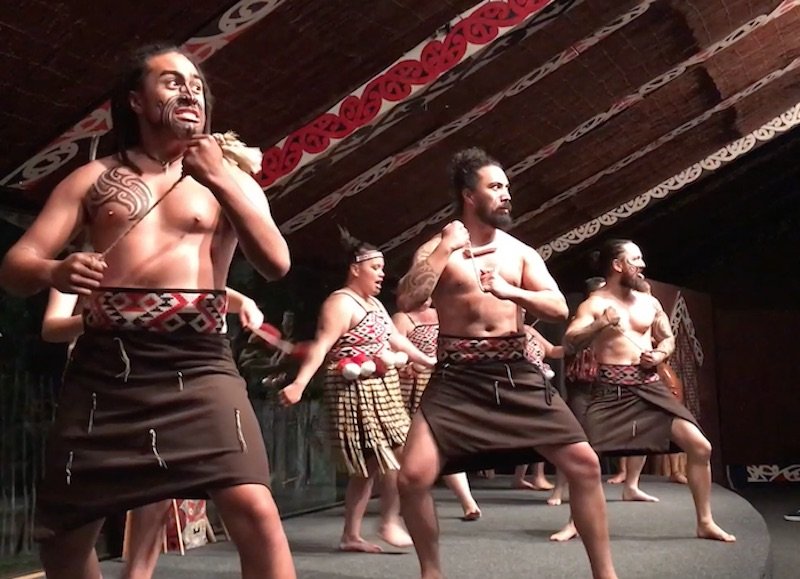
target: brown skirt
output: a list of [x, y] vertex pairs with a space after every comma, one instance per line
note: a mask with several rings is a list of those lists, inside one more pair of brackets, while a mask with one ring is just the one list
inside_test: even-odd
[[524, 360], [453, 363], [439, 363], [422, 397], [420, 409], [431, 429], [442, 459], [442, 473], [449, 473], [506, 467], [543, 461], [536, 448], [547, 445], [563, 445], [587, 441], [584, 432], [564, 401], [551, 386], [546, 385], [545, 379], [534, 365]]
[[580, 382], [568, 382], [566, 386], [567, 394], [567, 401], [568, 407], [585, 430], [585, 420], [589, 405], [591, 401], [591, 393], [592, 385]]
[[431, 378], [431, 372], [427, 370], [419, 372], [407, 367], [404, 372], [400, 374], [399, 379], [402, 398], [409, 416], [412, 416], [417, 411], [423, 394]]
[[383, 376], [347, 381], [333, 364], [328, 367], [324, 384], [324, 398], [329, 418], [329, 437], [340, 466], [350, 475], [368, 477], [367, 457], [374, 455], [377, 459], [379, 469], [383, 472], [387, 470], [399, 470], [400, 464], [392, 449], [405, 445], [410, 420], [401, 396], [397, 371], [393, 369]]
[[[591, 444], [598, 453], [608, 455], [633, 455], [662, 454], [681, 451], [671, 440], [671, 426], [675, 418], [684, 419], [700, 428], [699, 424], [690, 411], [679, 402], [654, 371], [642, 370], [638, 367], [626, 366], [601, 365], [599, 378], [604, 381], [595, 383], [592, 387], [592, 397], [586, 414], [585, 427]], [[638, 384], [631, 383], [630, 376], [639, 375]], [[614, 370], [604, 375], [603, 366]], [[628, 376], [620, 374], [625, 369]]]
[[192, 331], [165, 333], [144, 330], [114, 331], [90, 330], [78, 340], [64, 376], [64, 384], [55, 422], [47, 443], [45, 476], [37, 497], [35, 536], [41, 541], [109, 515], [168, 498], [206, 498], [209, 490], [249, 483], [269, 485], [269, 473], [264, 441], [243, 382], [233, 361], [226, 336], [216, 333], [203, 334]]

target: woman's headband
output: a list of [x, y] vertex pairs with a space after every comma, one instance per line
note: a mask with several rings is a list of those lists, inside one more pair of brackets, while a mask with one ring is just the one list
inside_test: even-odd
[[355, 256], [354, 263], [360, 263], [369, 260], [377, 258], [383, 258], [383, 253], [378, 250], [372, 250]]

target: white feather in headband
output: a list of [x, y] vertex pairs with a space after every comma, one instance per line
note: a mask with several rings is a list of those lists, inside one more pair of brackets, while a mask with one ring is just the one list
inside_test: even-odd
[[249, 147], [239, 140], [238, 135], [232, 131], [228, 131], [224, 133], [213, 133], [212, 135], [220, 146], [222, 150], [224, 158], [249, 174], [253, 174], [257, 172], [261, 169], [262, 159], [262, 153], [260, 149], [256, 147]]

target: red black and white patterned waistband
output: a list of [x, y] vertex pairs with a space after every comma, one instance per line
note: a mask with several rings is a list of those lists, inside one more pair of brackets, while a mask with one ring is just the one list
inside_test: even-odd
[[495, 337], [487, 337], [475, 338], [448, 336], [440, 334], [438, 338], [437, 356], [438, 362], [461, 363], [496, 361], [503, 362], [525, 360], [526, 338], [524, 334]]
[[641, 366], [629, 365], [598, 364], [598, 370], [596, 382], [604, 384], [627, 386], [634, 386], [656, 382], [660, 379], [658, 374], [655, 368], [642, 368]]
[[226, 333], [227, 296], [225, 290], [188, 290], [129, 288], [99, 288], [86, 300], [83, 312], [85, 327], [98, 330], [142, 330], [163, 333], [186, 331], [200, 333], [217, 334]]

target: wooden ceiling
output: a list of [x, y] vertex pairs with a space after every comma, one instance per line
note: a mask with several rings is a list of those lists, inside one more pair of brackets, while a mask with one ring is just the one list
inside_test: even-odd
[[107, 99], [114, 81], [116, 57], [135, 45], [165, 39], [184, 45], [201, 59], [217, 100], [213, 130], [234, 130], [266, 153], [262, 173], [257, 176], [289, 241], [295, 263], [332, 264], [338, 248], [336, 224], [387, 250], [389, 266], [402, 271], [412, 250], [451, 219], [446, 169], [449, 157], [459, 148], [478, 145], [500, 159], [511, 177], [515, 222], [512, 232], [550, 258], [562, 256], [614, 228], [632, 227], [656, 210], [672, 215], [671, 209], [688, 190], [701, 197], [697, 186], [800, 125], [800, 0], [335, 0], [189, 1], [120, 3], [111, 11], [76, 2], [52, 4], [8, 0], [0, 9], [0, 99], [0, 181], [4, 186], [0, 203], [41, 205], [56, 182], [89, 158], [93, 136], [100, 153], [109, 150]]

